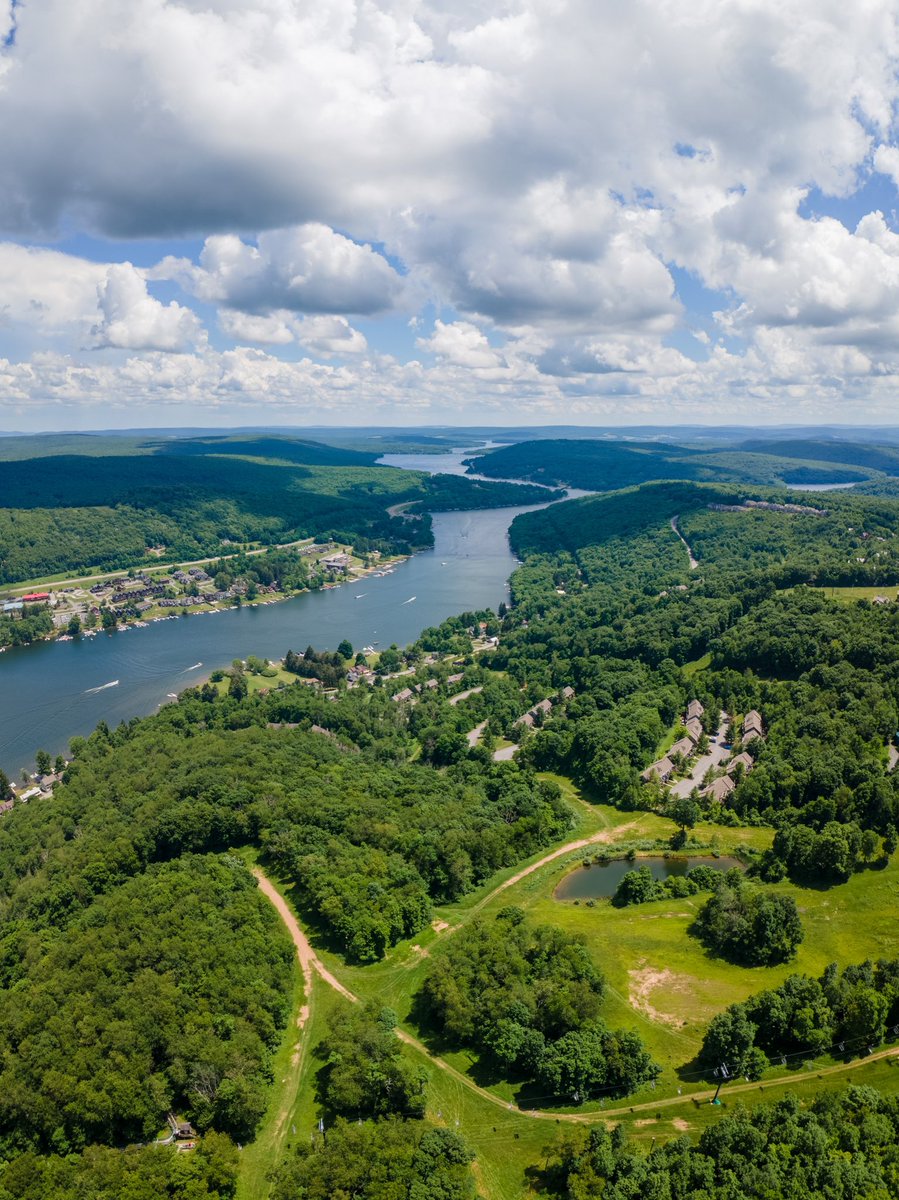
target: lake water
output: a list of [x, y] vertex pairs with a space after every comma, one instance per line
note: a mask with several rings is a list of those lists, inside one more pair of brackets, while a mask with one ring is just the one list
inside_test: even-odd
[[554, 898], [564, 900], [612, 897], [625, 873], [647, 865], [655, 879], [663, 880], [671, 876], [684, 876], [694, 866], [708, 866], [724, 871], [734, 867], [742, 869], [743, 864], [735, 858], [707, 856], [660, 857], [641, 857], [632, 861], [628, 859], [620, 859], [579, 868], [564, 877], [554, 892]]
[[861, 479], [853, 482], [843, 483], [816, 484], [800, 483], [792, 483], [786, 485], [791, 491], [811, 492], [823, 492], [853, 488]]
[[[434, 515], [434, 549], [417, 554], [380, 579], [372, 576], [325, 591], [308, 593], [274, 604], [185, 617], [69, 642], [46, 642], [8, 650], [0, 656], [0, 767], [12, 777], [32, 765], [37, 748], [64, 754], [71, 736], [88, 734], [101, 719], [111, 726], [149, 712], [214, 669], [250, 655], [281, 659], [288, 649], [333, 648], [345, 637], [356, 648], [414, 642], [422, 629], [463, 611], [497, 606], [508, 597], [508, 580], [517, 563], [508, 546], [507, 529], [516, 515], [542, 506]], [[390, 455], [390, 465], [433, 471], [463, 472], [460, 454], [446, 456]]]

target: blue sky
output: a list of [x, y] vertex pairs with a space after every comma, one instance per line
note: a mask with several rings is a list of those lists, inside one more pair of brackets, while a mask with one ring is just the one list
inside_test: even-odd
[[195, 424], [509, 423], [888, 422], [898, 415], [899, 307], [897, 15], [893, 3], [866, 0], [862, 10], [820, 0], [704, 0], [688, 7], [657, 0], [525, 0], [445, 6], [438, 0], [345, 0], [327, 7], [291, 0], [97, 0], [88, 6], [46, 0], [40, 5], [8, 4], [0, 29], [0, 429], [36, 429]]

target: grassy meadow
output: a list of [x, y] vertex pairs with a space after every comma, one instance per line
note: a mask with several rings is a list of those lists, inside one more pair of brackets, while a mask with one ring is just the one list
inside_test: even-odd
[[[571, 782], [554, 776], [563, 787], [578, 822], [565, 843], [588, 841], [537, 866], [552, 850], [497, 875], [461, 903], [439, 909], [430, 928], [393, 948], [382, 962], [369, 966], [348, 966], [306, 925], [319, 959], [355, 994], [393, 1008], [403, 1029], [425, 1041], [430, 1051], [470, 1081], [469, 1085], [411, 1046], [403, 1051], [426, 1066], [429, 1074], [429, 1117], [439, 1123], [462, 1128], [478, 1156], [474, 1172], [486, 1200], [512, 1200], [539, 1192], [539, 1168], [549, 1150], [577, 1122], [622, 1121], [630, 1133], [646, 1144], [701, 1130], [737, 1103], [751, 1105], [791, 1090], [805, 1097], [852, 1082], [868, 1083], [888, 1093], [899, 1092], [899, 1061], [888, 1055], [875, 1062], [853, 1064], [828, 1058], [770, 1070], [759, 1084], [734, 1080], [722, 1093], [722, 1105], [711, 1106], [709, 1085], [693, 1063], [709, 1019], [727, 1005], [781, 982], [794, 971], [819, 975], [830, 961], [857, 962], [869, 957], [899, 956], [899, 862], [857, 873], [847, 884], [828, 889], [801, 888], [785, 882], [776, 889], [796, 897], [806, 936], [793, 963], [767, 968], [743, 968], [713, 957], [687, 931], [706, 895], [613, 909], [609, 901], [559, 901], [553, 895], [560, 880], [601, 849], [661, 853], [674, 828], [670, 821], [650, 813], [627, 813], [588, 802]], [[603, 1017], [610, 1026], [634, 1028], [664, 1070], [657, 1082], [622, 1100], [592, 1101], [578, 1108], [554, 1106], [548, 1098], [525, 1094], [517, 1084], [492, 1078], [473, 1053], [430, 1042], [414, 1020], [414, 999], [430, 963], [457, 929], [476, 916], [488, 920], [507, 903], [522, 906], [533, 921], [552, 923], [583, 936], [607, 980]], [[763, 850], [771, 842], [772, 830], [696, 825], [688, 851], [730, 854]], [[313, 1076], [321, 1064], [308, 1052], [303, 1055], [297, 1100], [284, 1136], [287, 1142], [312, 1136], [318, 1122]], [[316, 977], [306, 1050], [320, 1041], [332, 1006], [347, 1003]]]

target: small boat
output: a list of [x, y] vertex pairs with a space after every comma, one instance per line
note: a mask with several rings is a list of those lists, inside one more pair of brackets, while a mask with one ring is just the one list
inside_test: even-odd
[[408, 600], [403, 602], [404, 605], [415, 601], [417, 597], [415, 596], [411, 596]]
[[94, 694], [106, 689], [115, 687], [119, 685], [119, 680], [115, 680], [93, 688], [87, 689], [84, 694]]
[[363, 593], [361, 594], [357, 594], [355, 597], [357, 600], [362, 598], [367, 595], [367, 593]]

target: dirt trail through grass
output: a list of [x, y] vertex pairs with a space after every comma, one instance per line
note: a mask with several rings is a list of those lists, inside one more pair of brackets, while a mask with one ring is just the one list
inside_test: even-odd
[[[495, 888], [473, 906], [465, 916], [461, 924], [463, 924], [492, 901], [495, 897], [533, 873], [555, 860], [577, 850], [598, 844], [608, 844], [615, 840], [619, 840], [622, 833], [634, 827], [638, 821], [633, 821], [612, 830], [605, 830], [581, 839], [569, 843], [548, 854], [536, 862], [518, 872]], [[461, 925], [449, 927], [445, 932], [452, 932]]]
[[[715, 1091], [711, 1088], [671, 1097], [583, 1113], [562, 1113], [520, 1108], [511, 1102], [503, 1100], [475, 1083], [466, 1075], [432, 1052], [419, 1039], [397, 1027], [397, 1035], [402, 1041], [422, 1054], [437, 1068], [446, 1072], [465, 1087], [498, 1108], [541, 1120], [589, 1124], [637, 1113], [690, 1105], [712, 1099]], [[260, 869], [254, 868], [253, 872], [263, 892], [277, 910], [295, 944], [307, 989], [306, 1012], [311, 1001], [313, 972], [351, 1003], [360, 1003], [360, 998], [342, 984], [318, 958], [285, 899]], [[792, 1074], [767, 1081], [761, 1086], [765, 1089], [789, 1086], [812, 1079], [857, 1069], [865, 1064], [899, 1055], [899, 1048], [889, 1048], [847, 1063]], [[467, 919], [491, 899], [514, 883], [563, 854], [608, 839], [606, 835], [599, 834], [567, 845], [520, 872], [496, 888], [468, 915]], [[727, 1096], [759, 1090], [760, 1084], [756, 1083], [730, 1084], [726, 1089]]]

